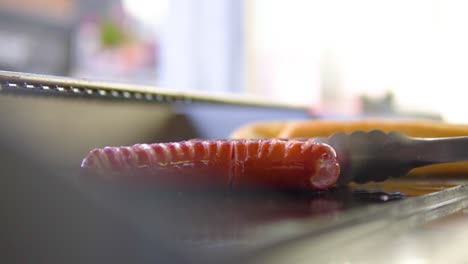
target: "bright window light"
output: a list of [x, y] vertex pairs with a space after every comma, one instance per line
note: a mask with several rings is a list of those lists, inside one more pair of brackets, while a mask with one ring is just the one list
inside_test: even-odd
[[147, 24], [158, 27], [163, 23], [167, 14], [169, 5], [169, 0], [152, 0], [148, 1], [144, 0], [123, 0], [124, 9], [137, 19]]

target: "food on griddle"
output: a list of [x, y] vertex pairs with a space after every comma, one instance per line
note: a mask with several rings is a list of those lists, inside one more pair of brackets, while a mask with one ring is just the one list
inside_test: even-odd
[[322, 190], [334, 186], [338, 179], [340, 171], [335, 152], [330, 146], [309, 140], [305, 141], [273, 139], [269, 140], [192, 140], [180, 142], [145, 144], [138, 144], [128, 147], [108, 147], [92, 150], [84, 159], [81, 166], [85, 172], [104, 177], [119, 177], [149, 180], [162, 185], [189, 185], [207, 186], [214, 185], [229, 188], [260, 188]]
[[[452, 124], [438, 121], [420, 120], [400, 120], [378, 119], [363, 119], [346, 121], [340, 120], [293, 120], [262, 122], [256, 122], [244, 125], [232, 132], [231, 138], [235, 139], [278, 138], [288, 139], [295, 138], [304, 138], [327, 137], [336, 132], [351, 133], [358, 130], [367, 131], [378, 129], [386, 132], [397, 131], [412, 137], [433, 138], [464, 136], [468, 136], [468, 125]], [[468, 162], [457, 162], [455, 163], [449, 163], [432, 165], [414, 169], [408, 174], [413, 175], [428, 176], [432, 175], [436, 176], [441, 175], [460, 175], [468, 173]]]

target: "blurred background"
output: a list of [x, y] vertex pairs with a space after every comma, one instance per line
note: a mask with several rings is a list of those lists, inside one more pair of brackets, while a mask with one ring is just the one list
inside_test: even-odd
[[467, 93], [468, 37], [465, 31], [468, 24], [468, 4], [463, 1], [421, 0], [357, 0], [353, 1], [335, 0], [302, 1], [298, 0], [197, 0], [149, 0], [0, 0], [0, 69], [16, 71], [148, 84], [179, 90], [201, 90], [216, 93], [231, 93], [260, 96], [268, 99], [308, 106], [312, 112], [342, 115], [397, 115], [401, 117], [420, 117], [466, 123], [465, 113], [462, 109]]
[[[360, 117], [423, 118], [468, 124], [463, 107], [468, 94], [468, 35], [464, 32], [468, 26], [468, 1], [453, 0], [146, 0], [0, 0], [0, 70], [4, 70], [153, 85], [166, 89], [252, 96], [306, 107], [311, 111], [211, 104], [144, 104], [136, 100], [125, 105], [118, 100], [50, 100], [46, 97], [0, 96], [0, 172], [0, 193], [3, 213], [0, 246], [21, 261], [0, 261], [4, 263], [67, 263], [76, 256], [96, 255], [96, 261], [78, 260], [71, 263], [142, 263], [134, 258], [142, 258], [149, 263], [170, 263], [166, 259], [186, 258], [186, 263], [194, 263], [193, 255], [215, 259], [212, 263], [241, 262], [231, 256], [299, 235], [304, 231], [322, 238], [331, 225], [291, 225], [269, 225], [329, 215], [343, 228], [339, 213], [362, 206], [399, 199], [454, 186], [450, 179], [416, 188], [410, 182], [387, 190], [373, 187], [307, 194], [277, 194], [260, 196], [195, 196], [178, 192], [141, 192], [82, 182], [78, 165], [91, 148], [134, 144], [138, 142], [176, 141], [191, 138], [223, 138], [245, 122], [276, 119], [322, 117], [345, 118]], [[368, 223], [372, 229], [361, 229], [361, 222], [355, 222], [365, 238], [360, 244], [351, 233], [350, 240], [327, 242], [334, 247], [353, 240], [352, 246], [339, 252], [358, 256], [361, 251], [353, 249], [368, 245], [381, 249], [388, 246], [387, 235], [397, 229], [378, 218]], [[433, 215], [418, 205], [398, 217], [390, 210], [394, 225], [432, 217], [466, 204], [465, 196], [443, 196], [453, 202], [424, 203]], [[401, 254], [410, 262], [426, 253], [431, 258], [432, 248], [446, 248], [440, 252], [460, 257], [456, 246], [447, 246], [446, 235], [435, 245], [431, 239], [416, 237], [416, 247], [400, 243], [414, 255]], [[378, 243], [370, 243], [368, 232], [381, 229]], [[178, 244], [180, 237], [195, 239]], [[374, 223], [386, 223], [380, 228], [375, 230]], [[327, 249], [321, 245], [311, 252]], [[179, 249], [187, 250], [190, 254], [180, 254]]]

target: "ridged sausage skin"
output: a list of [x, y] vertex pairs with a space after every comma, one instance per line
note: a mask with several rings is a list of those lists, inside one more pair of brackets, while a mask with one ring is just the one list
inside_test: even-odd
[[128, 177], [142, 177], [154, 181], [160, 184], [204, 185], [216, 185], [235, 189], [256, 187], [265, 188], [320, 190], [332, 187], [337, 182], [340, 171], [335, 152], [330, 146], [310, 140], [306, 141], [269, 139], [267, 140], [193, 140], [178, 142], [147, 144], [140, 144], [124, 147], [108, 147], [92, 150], [84, 159], [81, 166], [86, 173], [106, 178], [124, 175]]

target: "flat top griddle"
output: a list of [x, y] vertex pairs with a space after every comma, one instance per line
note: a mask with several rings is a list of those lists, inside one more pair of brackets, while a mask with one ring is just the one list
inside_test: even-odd
[[[232, 191], [206, 190], [163, 190], [152, 187], [112, 185], [83, 180], [78, 169], [81, 159], [90, 149], [107, 145], [126, 145], [134, 143], [179, 140], [196, 137], [204, 138], [225, 137], [230, 130], [249, 121], [281, 119], [310, 118], [306, 108], [262, 101], [250, 98], [181, 93], [151, 87], [79, 80], [67, 78], [0, 71], [0, 106], [1, 186], [2, 201], [7, 201], [3, 219], [10, 219], [3, 227], [13, 255], [26, 262], [33, 259], [46, 263], [73, 262], [79, 256], [90, 254], [97, 257], [85, 263], [110, 262], [104, 256], [135, 263], [167, 257], [164, 262], [188, 263], [201, 262], [307, 263], [311, 261], [319, 263], [398, 263], [405, 260], [400, 245], [415, 246], [407, 240], [414, 239], [420, 247], [417, 257], [429, 261], [438, 259], [430, 249], [432, 245], [440, 246], [444, 238], [436, 235], [421, 235], [428, 230], [444, 230], [451, 233], [455, 241], [457, 230], [462, 230], [468, 201], [467, 177], [447, 178], [404, 178], [363, 185], [352, 185], [321, 192], [276, 192], [256, 190]], [[386, 258], [380, 261], [378, 251], [385, 249]], [[455, 250], [451, 256], [463, 256]]]
[[[402, 230], [417, 227], [435, 219], [439, 219], [459, 210], [465, 205], [466, 201], [460, 206], [458, 198], [465, 201], [466, 189], [460, 183], [431, 180], [411, 179], [413, 180], [390, 180], [384, 183], [374, 183], [363, 185], [355, 185], [318, 192], [279, 192], [255, 190], [231, 191], [205, 190], [201, 191], [173, 190], [159, 190], [151, 188], [131, 188], [127, 186], [96, 186], [98, 191], [92, 195], [101, 205], [113, 208], [141, 228], [146, 235], [155, 232], [176, 247], [181, 248], [189, 254], [199, 257], [205, 262], [237, 262], [249, 261], [271, 263], [282, 263], [287, 260], [283, 257], [276, 259], [271, 256], [277, 254], [277, 250], [284, 250], [305, 242], [311, 244], [305, 248], [313, 251], [314, 243], [333, 238], [338, 231], [353, 230], [357, 227], [370, 225], [374, 232], [386, 232], [387, 225], [399, 226]], [[361, 237], [366, 238], [368, 230], [362, 231], [358, 230], [355, 235], [359, 237], [352, 243], [359, 243]], [[405, 218], [417, 217], [418, 222], [411, 221], [407, 224]], [[382, 221], [389, 223], [375, 226], [371, 223]], [[330, 242], [330, 247], [339, 240], [339, 236]], [[450, 211], [443, 207], [453, 207]], [[406, 222], [401, 227], [399, 221]]]

